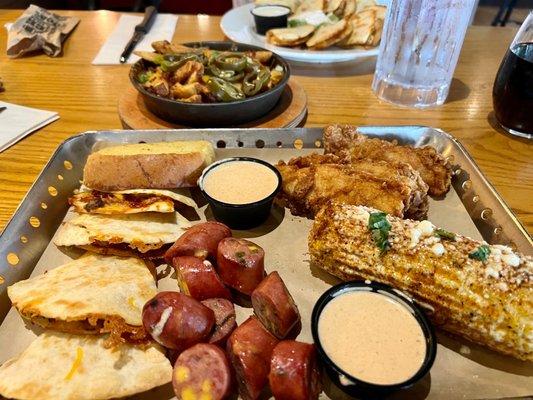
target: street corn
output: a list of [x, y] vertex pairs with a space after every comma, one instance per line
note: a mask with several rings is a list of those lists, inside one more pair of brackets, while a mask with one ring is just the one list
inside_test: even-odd
[[311, 263], [344, 280], [351, 280], [359, 278], [373, 280], [390, 285], [409, 294], [428, 310], [428, 314], [435, 324], [446, 331], [462, 336], [474, 342], [519, 359], [533, 361], [533, 257], [521, 255], [506, 246], [490, 245], [437, 228], [428, 221], [403, 220], [368, 207], [329, 203], [316, 216], [309, 238], [309, 250]]

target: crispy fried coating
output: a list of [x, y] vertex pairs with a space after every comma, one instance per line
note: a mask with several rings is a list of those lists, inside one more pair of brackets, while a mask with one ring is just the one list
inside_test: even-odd
[[165, 80], [160, 71], [156, 71], [158, 72], [153, 73], [149, 79], [144, 85], [148, 90], [160, 96], [168, 96], [170, 92], [170, 89], [167, 81]]
[[183, 85], [179, 83], [174, 84], [171, 88], [171, 93], [174, 99], [187, 99], [192, 96], [199, 95], [205, 90], [203, 85], [197, 82]]
[[259, 62], [263, 64], [267, 64], [270, 60], [272, 57], [272, 52], [270, 51], [251, 51], [246, 53], [249, 56]]
[[187, 61], [186, 63], [175, 71], [174, 72], [172, 78], [173, 82], [175, 82], [183, 84], [187, 83], [188, 84], [197, 82], [201, 82], [201, 78], [204, 73], [204, 67], [202, 63], [195, 61]]
[[388, 163], [384, 161], [369, 161], [363, 160], [352, 163], [342, 163], [338, 156], [331, 154], [326, 155], [312, 154], [307, 156], [293, 158], [287, 163], [281, 162], [276, 166], [282, 176], [282, 189], [277, 198], [278, 203], [289, 208], [293, 214], [313, 218], [320, 208], [330, 200], [357, 205], [368, 205], [399, 217], [407, 216], [418, 220], [426, 215], [428, 207], [427, 196], [427, 186], [410, 166], [404, 163]]
[[370, 138], [357, 132], [357, 127], [346, 125], [332, 125], [325, 128], [324, 133], [324, 142], [325, 152], [335, 154], [352, 162], [363, 159], [370, 160], [379, 160], [391, 162], [405, 162], [418, 172], [424, 181], [429, 187], [428, 193], [433, 196], [442, 196], [448, 192], [451, 182], [451, 166], [433, 147], [429, 146], [417, 148], [410, 146], [401, 146], [396, 143], [376, 138]]
[[188, 53], [197, 51], [201, 51], [201, 49], [196, 49], [179, 44], [170, 43], [168, 40], [164, 40], [162, 41], [156, 41], [151, 44], [153, 48], [157, 53], [164, 54], [171, 54]]

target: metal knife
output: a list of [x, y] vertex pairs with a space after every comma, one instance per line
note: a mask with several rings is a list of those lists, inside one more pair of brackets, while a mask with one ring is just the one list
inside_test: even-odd
[[157, 14], [157, 9], [153, 6], [148, 6], [145, 10], [143, 21], [139, 24], [135, 26], [135, 29], [132, 37], [126, 46], [123, 52], [120, 57], [120, 63], [125, 63], [128, 59], [135, 47], [142, 39], [146, 33], [148, 33], [154, 21]]

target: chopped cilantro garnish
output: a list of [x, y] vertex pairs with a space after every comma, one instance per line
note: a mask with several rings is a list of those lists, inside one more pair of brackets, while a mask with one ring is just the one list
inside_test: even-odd
[[455, 234], [446, 230], [438, 228], [439, 229], [435, 229], [434, 234], [438, 237], [445, 240], [455, 241]]
[[380, 249], [382, 253], [386, 252], [391, 246], [388, 238], [391, 227], [390, 223], [386, 218], [387, 213], [381, 212], [376, 212], [374, 213], [370, 213], [368, 224], [368, 229], [371, 231], [372, 237], [378, 248]]
[[327, 15], [328, 19], [333, 23], [338, 22], [340, 20], [339, 17], [332, 13], [331, 13]]
[[475, 250], [468, 254], [469, 258], [475, 259], [481, 261], [485, 261], [488, 257], [490, 253], [490, 249], [488, 245], [481, 245]]
[[138, 79], [141, 84], [142, 84], [146, 83], [149, 79], [150, 78], [150, 74], [148, 72], [144, 72], [140, 74], [139, 73]]
[[294, 19], [292, 19], [288, 21], [288, 27], [296, 27], [300, 26], [307, 25], [307, 22], [304, 20]]

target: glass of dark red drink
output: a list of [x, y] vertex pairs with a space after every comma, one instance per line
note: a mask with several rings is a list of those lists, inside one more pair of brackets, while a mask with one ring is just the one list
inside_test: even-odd
[[495, 79], [493, 90], [493, 103], [495, 115], [499, 123], [505, 130], [514, 135], [531, 139], [533, 138], [533, 12], [530, 12], [514, 39], [501, 64]]

